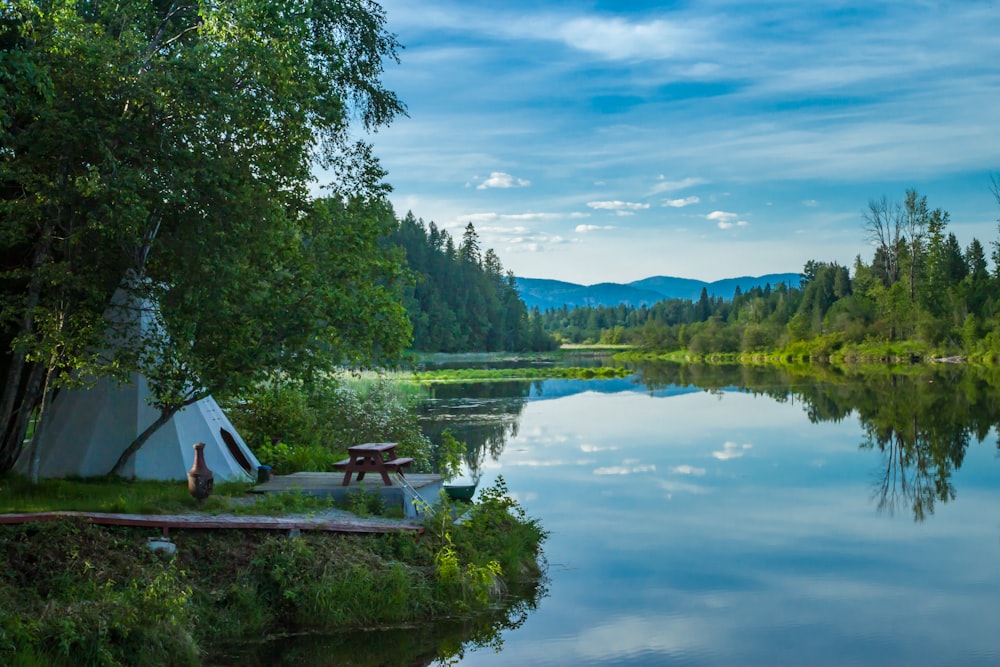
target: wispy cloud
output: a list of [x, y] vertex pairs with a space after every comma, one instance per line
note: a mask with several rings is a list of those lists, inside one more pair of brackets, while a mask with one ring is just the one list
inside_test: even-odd
[[705, 216], [708, 220], [716, 222], [717, 226], [721, 229], [730, 229], [734, 227], [744, 227], [749, 225], [749, 223], [741, 219], [739, 215], [735, 213], [722, 211], [713, 211]]
[[588, 207], [598, 210], [604, 210], [613, 211], [619, 216], [628, 216], [633, 215], [636, 211], [649, 209], [650, 205], [646, 203], [615, 200], [613, 201], [592, 201], [587, 203]]
[[704, 476], [707, 471], [703, 468], [694, 467], [686, 464], [671, 468], [671, 472], [677, 474], [699, 476]]
[[658, 194], [666, 192], [673, 192], [708, 183], [705, 179], [693, 177], [689, 177], [678, 180], [667, 180], [665, 176], [660, 175], [654, 185], [651, 189], [650, 194]]
[[688, 196], [688, 197], [676, 199], [670, 199], [664, 200], [664, 206], [677, 208], [681, 208], [698, 203], [702, 200], [697, 196]]
[[584, 444], [580, 446], [581, 451], [586, 453], [590, 453], [604, 451], [616, 451], [620, 448], [617, 446], [601, 447], [601, 446], [590, 444]]
[[516, 178], [510, 174], [503, 172], [492, 172], [489, 177], [482, 181], [476, 188], [482, 190], [492, 188], [509, 188], [526, 187], [530, 186], [530, 181], [520, 178]]
[[584, 233], [593, 231], [606, 230], [612, 230], [617, 228], [611, 225], [603, 226], [586, 224], [582, 224], [575, 227], [575, 231], [579, 233]]
[[593, 471], [595, 475], [626, 475], [650, 472], [655, 472], [656, 468], [655, 464], [644, 464], [642, 465], [625, 465], [604, 467], [598, 468]]
[[[545, 222], [547, 230], [577, 243], [547, 257], [520, 256], [508, 264], [521, 275], [543, 275], [582, 282], [631, 279], [665, 263], [686, 276], [710, 279], [766, 270], [794, 270], [810, 259], [848, 262], [867, 251], [857, 214], [871, 196], [902, 196], [900, 182], [928, 193], [950, 214], [962, 244], [995, 235], [995, 203], [989, 193], [988, 174], [1000, 164], [1000, 148], [981, 138], [993, 132], [1000, 95], [992, 63], [1000, 59], [1000, 14], [987, 3], [845, 3], [835, 0], [771, 5], [723, 0], [695, 3], [473, 3], [454, 0], [385, 0], [388, 26], [406, 46], [399, 65], [388, 63], [384, 83], [409, 105], [410, 113], [370, 138], [388, 172], [396, 210], [450, 225], [462, 210], [478, 210], [489, 195], [497, 224]], [[593, 262], [595, 247], [580, 239], [567, 215], [517, 212], [571, 210], [575, 207], [614, 223], [612, 216], [635, 214], [628, 226], [638, 234], [607, 234], [606, 262]], [[692, 261], [704, 251], [701, 234], [675, 235], [680, 217], [672, 209], [740, 213], [708, 221], [728, 238], [713, 240], [731, 263]], [[627, 203], [650, 202], [660, 215], [643, 215], [639, 209], [583, 207], [580, 202], [617, 199]], [[526, 239], [517, 246], [539, 252], [554, 245]]]
[[495, 212], [483, 212], [458, 216], [458, 221], [463, 225], [467, 222], [471, 222], [478, 227], [481, 224], [486, 224], [506, 221], [521, 222], [544, 221], [568, 219], [575, 219], [587, 216], [583, 215], [571, 213], [567, 214], [563, 213], [556, 213], [534, 212], [503, 214]]
[[712, 456], [719, 460], [727, 460], [742, 457], [746, 451], [752, 448], [752, 444], [747, 444], [739, 445], [734, 442], [729, 441], [724, 443], [722, 451], [713, 451]]
[[647, 21], [631, 21], [621, 18], [595, 17], [583, 17], [570, 20], [557, 27], [553, 34], [569, 46], [613, 60], [630, 59], [646, 60], [655, 59], [667, 59], [690, 53], [692, 49], [703, 49], [708, 35], [703, 29], [688, 23], [658, 19]]

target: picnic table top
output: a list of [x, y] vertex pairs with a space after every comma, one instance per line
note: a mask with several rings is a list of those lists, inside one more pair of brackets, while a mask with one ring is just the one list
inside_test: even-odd
[[347, 449], [350, 452], [385, 452], [395, 449], [398, 445], [398, 443], [392, 442], [383, 442], [381, 443], [367, 443], [356, 445], [348, 446]]

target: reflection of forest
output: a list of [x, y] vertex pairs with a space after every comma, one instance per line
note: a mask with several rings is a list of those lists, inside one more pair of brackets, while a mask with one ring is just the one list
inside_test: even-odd
[[507, 382], [488, 382], [434, 385], [432, 389], [433, 397], [421, 407], [421, 429], [434, 442], [440, 442], [442, 432], [448, 428], [459, 441], [466, 443], [467, 451], [465, 461], [471, 475], [477, 482], [483, 464], [489, 458], [494, 460], [500, 456], [509, 438], [517, 437], [520, 415], [531, 392], [532, 382], [524, 381]]
[[956, 496], [950, 477], [961, 465], [970, 442], [986, 440], [991, 428], [1000, 424], [1000, 370], [947, 364], [890, 368], [867, 366], [847, 369], [815, 365], [788, 367], [760, 366], [719, 366], [659, 364], [642, 368], [643, 383], [651, 389], [671, 384], [690, 384], [706, 389], [732, 388], [769, 396], [781, 401], [793, 398], [802, 404], [812, 422], [839, 421], [856, 413], [865, 433], [861, 448], [881, 452], [882, 458], [873, 493], [879, 510], [891, 513], [907, 506], [919, 522], [934, 511], [935, 501], [947, 502]]
[[[695, 387], [708, 391], [733, 390], [763, 395], [780, 402], [799, 401], [812, 422], [839, 421], [857, 414], [864, 433], [860, 448], [880, 453], [882, 458], [872, 492], [879, 510], [890, 514], [907, 508], [918, 521], [933, 513], [935, 503], [952, 501], [956, 493], [951, 480], [954, 472], [960, 468], [970, 442], [986, 440], [992, 428], [1000, 425], [1000, 370], [952, 364], [889, 367], [881, 366], [835, 367], [819, 365], [773, 366], [703, 365], [659, 363], [640, 365], [634, 380], [652, 394], [673, 387]], [[435, 386], [434, 399], [425, 408], [423, 418], [424, 429], [435, 442], [446, 427], [468, 446], [467, 464], [475, 477], [488, 457], [498, 458], [509, 438], [516, 436], [520, 414], [531, 393], [531, 382], [495, 382]], [[581, 392], [589, 384], [581, 381]]]
[[261, 666], [304, 667], [344, 665], [359, 667], [390, 665], [409, 665], [413, 666], [455, 664], [466, 652], [485, 647], [501, 652], [504, 634], [521, 626], [548, 591], [545, 579], [508, 590], [502, 605], [487, 613], [461, 621], [445, 620], [420, 626], [376, 631], [348, 631], [326, 634], [306, 634], [291, 638], [283, 637], [259, 643], [232, 647], [223, 654], [208, 656], [212, 664], [239, 664], [248, 667]]

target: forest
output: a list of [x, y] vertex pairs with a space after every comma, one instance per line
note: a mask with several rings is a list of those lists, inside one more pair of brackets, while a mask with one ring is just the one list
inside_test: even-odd
[[499, 257], [491, 247], [482, 253], [478, 235], [472, 223], [468, 223], [458, 244], [447, 230], [439, 228], [433, 221], [428, 224], [408, 212], [389, 239], [404, 249], [406, 265], [415, 281], [405, 289], [403, 302], [413, 327], [412, 347], [416, 350], [442, 352], [479, 351], [545, 351], [559, 346], [555, 339], [542, 331], [540, 316], [531, 317], [519, 295], [513, 273], [504, 269]]
[[[864, 349], [904, 348], [917, 357], [959, 355], [992, 358], [1000, 357], [1000, 325], [995, 316], [1000, 306], [1000, 242], [991, 241], [990, 267], [983, 244], [975, 238], [963, 249], [949, 227], [949, 214], [940, 208], [930, 209], [926, 197], [910, 189], [901, 203], [884, 197], [870, 201], [863, 215], [863, 229], [875, 249], [870, 262], [857, 257], [852, 268], [834, 262], [808, 261], [803, 268], [801, 285], [795, 289], [782, 283], [741, 292], [738, 288], [731, 299], [711, 297], [704, 291], [697, 301], [675, 299], [637, 308], [627, 305], [552, 309], [540, 314], [544, 330], [567, 343], [632, 344], [657, 353], [682, 350], [695, 354], [783, 352], [794, 356], [827, 357], [840, 353], [867, 355]], [[995, 178], [992, 189], [1000, 204], [1000, 189]]]

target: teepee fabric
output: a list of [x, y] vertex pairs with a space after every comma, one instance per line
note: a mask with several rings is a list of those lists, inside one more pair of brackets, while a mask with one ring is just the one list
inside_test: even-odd
[[[150, 393], [145, 376], [134, 373], [129, 384], [103, 378], [87, 389], [61, 389], [53, 399], [46, 428], [37, 442], [25, 448], [14, 467], [19, 471], [28, 474], [33, 447], [39, 448], [39, 477], [98, 476], [107, 474], [128, 445], [158, 418], [158, 411], [149, 404]], [[259, 463], [213, 398], [209, 396], [179, 411], [136, 452], [122, 472], [124, 476], [144, 479], [183, 480], [194, 461], [194, 443], [204, 442], [206, 463], [218, 481], [255, 479]], [[158, 311], [148, 300], [131, 298], [123, 287], [117, 291], [105, 316], [109, 323], [107, 338], [110, 345], [129, 344], [137, 329], [149, 330], [158, 326]]]
[[[146, 401], [149, 394], [144, 377], [135, 376], [134, 382], [124, 385], [105, 379], [100, 379], [94, 387], [82, 390], [62, 390], [52, 402], [49, 424], [38, 443], [40, 477], [98, 476], [107, 474], [125, 448], [159, 415]], [[155, 432], [131, 459], [122, 472], [124, 476], [143, 479], [184, 480], [194, 461], [194, 442], [204, 442], [206, 463], [219, 481], [254, 479], [259, 463], [213, 398], [209, 396], [181, 410]], [[15, 467], [27, 474], [31, 455], [31, 447], [26, 447]]]

